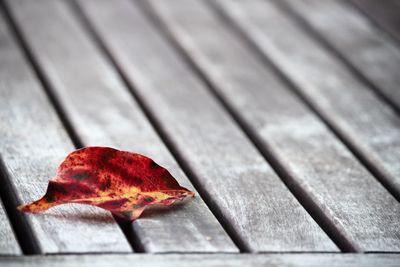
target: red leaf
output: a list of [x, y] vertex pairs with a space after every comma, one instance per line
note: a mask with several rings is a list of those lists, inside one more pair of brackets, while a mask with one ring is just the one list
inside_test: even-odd
[[187, 196], [194, 196], [194, 193], [181, 186], [165, 168], [161, 167], [148, 157], [139, 154], [122, 151], [106, 147], [88, 147], [71, 152], [59, 167], [55, 178], [50, 179], [46, 194], [40, 199], [29, 204], [17, 207], [20, 211], [36, 213], [44, 211], [54, 206], [66, 203], [78, 203], [94, 205], [110, 211], [114, 214], [128, 220], [134, 220], [138, 218], [147, 206], [157, 204], [170, 205], [177, 200], [182, 200]]

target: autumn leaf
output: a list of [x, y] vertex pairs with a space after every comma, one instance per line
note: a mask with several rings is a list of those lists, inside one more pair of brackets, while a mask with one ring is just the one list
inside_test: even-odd
[[18, 209], [25, 212], [38, 213], [60, 204], [71, 203], [77, 203], [93, 205], [105, 209], [122, 218], [133, 221], [139, 217], [146, 207], [157, 204], [169, 205], [188, 196], [194, 196], [194, 193], [181, 186], [166, 169], [160, 166], [151, 159], [142, 155], [118, 150], [106, 147], [87, 147], [73, 152], [61, 163], [54, 178], [50, 180], [45, 195], [38, 200], [26, 205], [19, 206]]

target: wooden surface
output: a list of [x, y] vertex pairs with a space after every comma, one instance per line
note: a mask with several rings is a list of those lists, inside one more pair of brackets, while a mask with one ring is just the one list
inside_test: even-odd
[[336, 249], [332, 243], [285, 187], [273, 171], [228, 115], [208, 92], [203, 83], [194, 75], [183, 61], [167, 43], [163, 42], [153, 25], [141, 15], [142, 11], [127, 0], [120, 1], [84, 1], [80, 2], [112, 54], [142, 100], [146, 105], [186, 165], [190, 167], [198, 185], [213, 207], [235, 233], [242, 250], [249, 251], [331, 251]]
[[[40, 197], [44, 194], [48, 179], [52, 178], [58, 165], [66, 155], [74, 148], [62, 125], [56, 115], [33, 72], [27, 63], [5, 23], [4, 19], [0, 17], [0, 41], [1, 45], [0, 54], [0, 78], [1, 82], [0, 101], [1, 112], [0, 145], [2, 159], [7, 169], [7, 178], [10, 179], [15, 188], [15, 192], [8, 192], [15, 195], [19, 203], [13, 203], [15, 208], [20, 203], [27, 203]], [[37, 250], [46, 253], [69, 252], [97, 252], [101, 251], [118, 252], [126, 252], [131, 251], [130, 247], [123, 234], [108, 212], [86, 206], [76, 206], [62, 206], [54, 209], [45, 215], [38, 215], [26, 214], [23, 218], [27, 221], [30, 228], [26, 230], [33, 233], [37, 242]]]
[[[151, 0], [157, 14], [169, 28], [178, 41], [201, 69], [222, 97], [258, 140], [258, 144], [267, 155], [276, 159], [276, 164], [286, 176], [287, 182], [303, 201], [311, 201], [310, 212], [322, 222], [328, 220], [326, 228], [336, 235], [339, 243], [351, 250], [360, 251], [396, 251], [400, 249], [400, 242], [390, 237], [399, 235], [400, 205], [353, 156], [348, 150], [313, 113], [278, 80], [274, 77], [274, 73], [267, 69], [263, 65], [231, 31], [220, 23], [218, 17], [205, 4], [196, 0], [166, 1]], [[377, 238], [384, 231], [389, 238]], [[219, 43], [229, 43], [228, 47], [215, 45]], [[375, 195], [374, 199], [369, 198], [370, 193]], [[376, 209], [383, 212], [376, 213]], [[380, 225], [387, 225], [383, 229]]]
[[304, 267], [318, 267], [322, 266], [343, 267], [366, 267], [370, 266], [391, 267], [397, 267], [400, 260], [399, 254], [368, 254], [364, 255], [360, 254], [315, 254], [311, 255], [307, 254], [239, 254], [235, 256], [223, 254], [206, 254], [196, 255], [186, 254], [155, 255], [137, 254], [135, 255], [70, 255], [50, 256], [12, 257], [0, 258], [0, 264], [5, 267], [44, 266], [65, 267], [73, 265], [78, 267], [89, 266], [107, 267], [111, 263], [115, 266], [140, 266], [144, 267], [155, 266], [159, 267], [172, 266], [176, 267], [187, 266], [197, 267], [208, 266], [230, 266], [234, 267], [251, 266], [272, 266], [291, 267], [295, 266]]
[[400, 5], [399, 1], [395, 0], [385, 0], [384, 2], [380, 1], [372, 0], [351, 0], [350, 3], [352, 3], [371, 19], [375, 23], [399, 41], [400, 41], [400, 15], [399, 17], [400, 9]]
[[[58, 99], [83, 145], [88, 146], [108, 146], [140, 153], [147, 155], [163, 166], [167, 167], [183, 186], [193, 189], [193, 187], [178, 166], [165, 146], [157, 135], [117, 74], [87, 35], [79, 23], [78, 17], [74, 15], [71, 8], [63, 1], [56, 1], [52, 0], [35, 3], [31, 1], [21, 0], [9, 2], [13, 12], [27, 40], [30, 44], [36, 59], [42, 68]], [[149, 252], [234, 252], [238, 251], [223, 229], [199, 196], [174, 208], [166, 209], [160, 214], [146, 213], [143, 220], [139, 220], [131, 225], [143, 249]], [[67, 62], [63, 53], [69, 54]], [[53, 42], [48, 40], [58, 40]]]
[[[250, 0], [244, 4], [237, 1], [218, 1], [225, 4], [226, 14], [234, 18], [238, 27], [245, 31], [254, 44], [267, 56], [294, 85], [296, 89], [304, 98], [330, 126], [375, 175], [395, 196], [399, 201], [400, 197], [400, 167], [398, 163], [400, 156], [400, 119], [394, 110], [383, 102], [371, 89], [358, 79], [337, 59], [315, 40], [299, 27], [298, 23], [290, 18], [271, 1]], [[297, 42], [289, 42], [293, 38]]]
[[[400, 4], [394, 1], [346, 0], [319, 1], [315, 0], [113, 0], [5, 0], [0, 3], [0, 199], [0, 265], [5, 266], [110, 266], [185, 266], [190, 265], [231, 266], [396, 266], [400, 260], [400, 95], [398, 74], [400, 59], [397, 19], [400, 15]], [[108, 211], [82, 205], [63, 205], [37, 215], [21, 213], [15, 207], [42, 196], [59, 163], [69, 152], [84, 146], [109, 146], [145, 154], [170, 171], [182, 185], [196, 191], [196, 197], [170, 207], [156, 207], [148, 210], [134, 223], [114, 219]]]
[[11, 227], [10, 222], [8, 219], [3, 206], [1, 202], [0, 204], [0, 255], [17, 255], [21, 254], [21, 251], [16, 239], [16, 238]]
[[303, 0], [299, 1], [288, 0], [283, 2], [290, 6], [291, 11], [298, 14], [300, 20], [308, 24], [312, 31], [324, 38], [326, 43], [330, 44], [344, 58], [354, 67], [355, 71], [360, 73], [390, 102], [400, 111], [400, 89], [399, 91], [400, 76], [392, 70], [400, 68], [400, 51], [394, 41], [386, 34], [375, 27], [366, 17], [353, 7], [339, 0], [333, 1]]

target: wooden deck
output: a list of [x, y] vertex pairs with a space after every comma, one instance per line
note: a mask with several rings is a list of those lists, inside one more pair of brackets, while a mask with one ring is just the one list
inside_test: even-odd
[[[0, 194], [0, 266], [7, 266], [170, 266], [259, 266], [398, 266], [400, 257], [400, 3], [395, 0], [245, 0], [3, 0], [0, 12]], [[59, 164], [67, 154], [77, 148], [93, 145], [113, 147], [148, 155], [161, 165], [166, 166], [182, 185], [196, 191], [198, 197], [172, 207], [151, 209], [133, 223], [118, 221], [105, 210], [81, 205], [62, 205], [40, 215], [22, 214], [15, 207], [41, 196]]]

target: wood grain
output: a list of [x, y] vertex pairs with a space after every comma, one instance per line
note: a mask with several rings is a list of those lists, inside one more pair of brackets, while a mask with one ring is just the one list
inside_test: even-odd
[[[398, 46], [394, 43], [392, 39], [373, 25], [368, 18], [352, 7], [343, 1], [329, 1], [307, 0], [297, 1], [287, 0], [280, 2], [289, 5], [291, 10], [295, 13], [315, 32], [328, 42], [346, 60], [382, 93], [385, 97], [389, 101], [400, 110], [400, 92], [399, 88], [400, 80], [399, 72], [400, 66], [400, 51]], [[399, 18], [400, 16], [400, 7], [399, 9]]]
[[318, 42], [306, 34], [296, 22], [289, 19], [283, 11], [273, 5], [274, 1], [267, 1], [251, 0], [244, 5], [238, 1], [218, 1], [225, 9], [228, 16], [232, 18], [240, 29], [247, 34], [253, 44], [280, 69], [283, 74], [295, 85], [297, 91], [325, 120], [368, 167], [385, 186], [400, 200], [400, 167], [398, 163], [400, 159], [400, 119], [394, 110], [380, 100], [371, 89], [361, 82], [336, 58], [326, 50], [322, 48]]
[[[47, 186], [47, 181], [53, 176], [58, 165], [68, 153], [74, 149], [69, 137], [60, 122], [30, 67], [20, 51], [16, 42], [13, 38], [1, 12], [0, 17], [0, 82], [0, 152], [10, 178], [16, 190], [15, 194], [21, 203], [27, 203], [42, 196]], [[102, 252], [129, 252], [131, 249], [122, 232], [109, 213], [102, 210], [86, 206], [63, 206], [42, 214], [35, 215], [25, 214], [27, 219], [38, 241], [41, 252], [45, 253]]]
[[16, 239], [10, 224], [10, 222], [8, 219], [3, 206], [1, 202], [0, 205], [0, 255], [17, 255], [21, 254], [21, 250]]
[[[133, 151], [147, 155], [163, 166], [167, 167], [182, 185], [192, 189], [193, 187], [145, 117], [143, 113], [123, 84], [116, 72], [87, 35], [70, 8], [65, 1], [43, 0], [35, 2], [22, 0], [9, 1], [17, 21], [46, 76], [64, 109], [74, 128], [84, 145], [107, 146]], [[132, 224], [139, 241], [147, 252], [237, 252], [237, 249], [216, 219], [199, 196], [183, 204], [147, 212], [138, 220]]]
[[[156, 12], [181, 46], [199, 67], [231, 109], [250, 130], [265, 153], [271, 153], [281, 167], [286, 169], [288, 184], [301, 189], [302, 195], [310, 198], [313, 203], [315, 212], [324, 212], [323, 217], [331, 221], [331, 227], [336, 227], [333, 238], [342, 238], [352, 245], [352, 249], [360, 251], [399, 251], [400, 247], [399, 231], [400, 205], [358, 161], [351, 153], [329, 130], [277, 77], [274, 72], [267, 68], [257, 57], [203, 2], [195, 0], [149, 0]], [[375, 196], [371, 200], [370, 195]]]
[[217, 101], [210, 95], [204, 83], [195, 76], [192, 71], [156, 30], [155, 26], [145, 18], [142, 11], [129, 0], [106, 1], [84, 1], [79, 3], [121, 69], [134, 87], [135, 93], [155, 119], [159, 127], [183, 162], [192, 173], [192, 177], [208, 201], [235, 238], [243, 251], [333, 251], [337, 249], [291, 194], [259, 153]]
[[372, 0], [351, 0], [350, 2], [356, 6], [362, 11], [370, 17], [383, 29], [385, 30], [400, 42], [400, 5], [399, 1], [395, 0], [385, 0], [384, 2], [380, 1]]
[[0, 257], [0, 264], [5, 267], [54, 266], [61, 267], [74, 266], [79, 267], [90, 266], [107, 267], [111, 265], [122, 267], [124, 266], [161, 267], [172, 266], [177, 267], [190, 266], [194, 267], [211, 266], [230, 266], [234, 267], [249, 266], [270, 266], [293, 267], [318, 267], [322, 266], [335, 267], [373, 267], [377, 266], [384, 267], [397, 267], [400, 260], [400, 254], [299, 254], [238, 254], [234, 255], [214, 254], [178, 254], [160, 255], [142, 254], [120, 255], [72, 255], [17, 257]]

